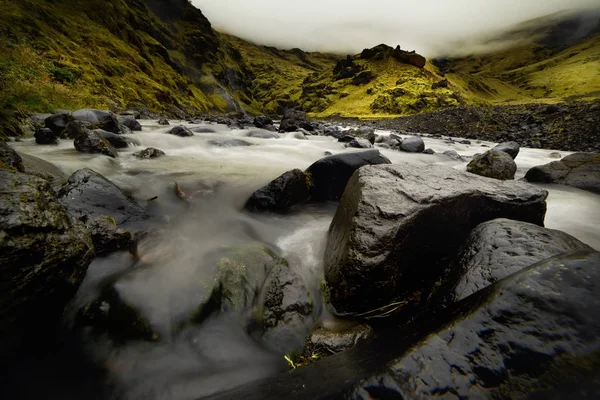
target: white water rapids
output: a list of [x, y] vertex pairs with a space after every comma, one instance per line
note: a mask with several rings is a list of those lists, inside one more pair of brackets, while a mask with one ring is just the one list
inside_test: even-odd
[[[286, 368], [283, 357], [270, 351], [246, 334], [241, 324], [227, 316], [210, 320], [201, 326], [176, 335], [170, 335], [172, 317], [189, 311], [196, 299], [188, 283], [199, 261], [212, 249], [260, 239], [277, 247], [316, 292], [322, 275], [322, 259], [327, 230], [335, 211], [335, 205], [310, 206], [288, 215], [250, 215], [239, 211], [253, 191], [290, 169], [305, 169], [328, 152], [335, 153], [358, 150], [348, 149], [331, 137], [311, 136], [302, 141], [285, 134], [279, 139], [262, 139], [245, 137], [249, 130], [232, 130], [222, 125], [196, 125], [174, 121], [167, 127], [156, 125], [154, 121], [141, 121], [144, 131], [133, 134], [143, 145], [121, 150], [119, 159], [78, 153], [70, 140], [62, 140], [58, 146], [42, 146], [29, 139], [12, 144], [16, 151], [41, 158], [54, 164], [68, 175], [86, 166], [102, 174], [138, 199], [163, 198], [176, 181], [188, 195], [202, 197], [200, 204], [187, 214], [174, 210], [179, 217], [169, 237], [148, 252], [161, 259], [164, 267], [138, 274], [118, 286], [128, 301], [140, 308], [166, 340], [158, 344], [133, 344], [118, 349], [107, 343], [91, 343], [89, 351], [109, 369], [111, 379], [123, 399], [194, 399], [226, 390], [253, 380], [272, 375]], [[543, 185], [549, 191], [546, 227], [564, 231], [600, 250], [600, 195], [565, 186]], [[94, 261], [75, 301], [80, 304], [94, 297], [97, 281], [129, 267], [128, 254], [117, 254]], [[464, 171], [467, 162], [457, 161], [443, 155], [410, 154], [387, 149], [379, 150], [394, 163], [437, 164]], [[451, 149], [466, 157], [483, 152], [496, 144], [474, 140], [468, 145], [424, 137], [425, 145], [439, 153]], [[529, 168], [557, 160], [550, 157], [552, 150], [522, 148], [516, 160], [518, 166], [517, 179], [521, 179]], [[214, 129], [216, 133], [200, 133], [184, 138], [165, 133], [177, 124]], [[213, 147], [207, 142], [224, 137], [240, 138], [254, 145], [244, 147]], [[155, 147], [164, 151], [167, 156], [150, 160], [139, 160], [132, 154], [147, 147]], [[376, 131], [381, 135], [390, 134], [385, 131]], [[560, 151], [563, 157], [571, 153]]]

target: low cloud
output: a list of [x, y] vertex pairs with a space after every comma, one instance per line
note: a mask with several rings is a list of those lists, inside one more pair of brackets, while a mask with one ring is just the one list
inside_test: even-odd
[[285, 48], [297, 47], [310, 51], [326, 51], [342, 53], [354, 53], [382, 42], [394, 46], [398, 44], [404, 49], [416, 51], [429, 56], [464, 50], [465, 43], [471, 43], [494, 32], [499, 32], [517, 23], [565, 10], [599, 8], [597, 0], [423, 0], [416, 1], [386, 0], [306, 0], [302, 1], [276, 0], [191, 0], [195, 5], [203, 11], [216, 29], [239, 36], [257, 43]]

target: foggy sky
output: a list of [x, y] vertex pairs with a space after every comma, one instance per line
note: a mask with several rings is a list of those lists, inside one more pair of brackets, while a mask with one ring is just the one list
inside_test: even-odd
[[470, 41], [490, 31], [497, 31], [519, 22], [561, 11], [582, 8], [599, 8], [598, 0], [191, 0], [195, 5], [202, 10], [216, 29], [262, 44], [286, 48], [297, 47], [308, 50], [356, 53], [365, 48], [384, 43], [394, 46], [399, 43], [403, 49], [416, 51], [428, 56], [446, 54], [456, 46], [457, 41]]

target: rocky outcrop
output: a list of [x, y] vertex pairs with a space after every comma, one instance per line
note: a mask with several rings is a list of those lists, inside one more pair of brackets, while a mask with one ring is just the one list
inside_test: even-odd
[[306, 171], [310, 181], [310, 195], [312, 200], [317, 201], [327, 201], [331, 200], [336, 201], [340, 199], [349, 180], [356, 170], [364, 166], [368, 165], [391, 164], [390, 160], [385, 157], [377, 150], [369, 150], [365, 151], [343, 153], [330, 156], [321, 159], [312, 164]]
[[261, 211], [282, 212], [288, 211], [292, 206], [309, 200], [309, 179], [305, 173], [298, 169], [294, 169], [283, 174], [264, 187], [254, 192], [245, 204], [245, 208], [250, 211], [261, 212]]
[[529, 223], [505, 219], [496, 219], [479, 225], [471, 233], [455, 262], [452, 263], [445, 275], [441, 280], [441, 286], [438, 292], [440, 298], [447, 302], [456, 302], [503, 279], [508, 276], [536, 263], [560, 254], [581, 250], [591, 250], [590, 247], [568, 234], [560, 231], [545, 228]]
[[512, 157], [507, 152], [492, 149], [481, 155], [475, 156], [471, 162], [467, 166], [467, 172], [469, 172], [481, 176], [502, 180], [512, 180], [517, 170], [517, 166]]
[[425, 145], [421, 137], [417, 136], [411, 136], [402, 140], [400, 146], [400, 150], [405, 152], [414, 153], [422, 153], [425, 149]]
[[58, 144], [59, 139], [60, 135], [57, 134], [48, 128], [40, 128], [35, 131], [34, 135], [36, 143], [43, 145]]
[[94, 247], [89, 233], [82, 223], [71, 217], [57, 200], [49, 183], [43, 179], [14, 171], [0, 168], [0, 324], [2, 332], [0, 336], [0, 346], [3, 356], [17, 350], [23, 337], [38, 332], [51, 331], [60, 318], [64, 307], [74, 294], [85, 276], [88, 266], [94, 257]]
[[85, 220], [90, 218], [108, 216], [112, 217], [118, 226], [139, 222], [149, 217], [146, 211], [134, 200], [128, 196], [113, 183], [93, 170], [86, 168], [76, 172], [71, 176], [66, 184], [61, 187], [58, 193], [59, 200], [73, 216]]
[[541, 166], [534, 167], [526, 173], [525, 178], [528, 182], [543, 183], [551, 183], [567, 185], [600, 194], [600, 154], [596, 153], [576, 153], [565, 157], [561, 160], [557, 161]]
[[76, 150], [82, 153], [100, 154], [114, 158], [118, 158], [118, 154], [115, 148], [106, 140], [96, 133], [85, 128], [84, 131], [74, 139], [74, 146]]
[[518, 156], [520, 149], [520, 145], [516, 142], [513, 141], [509, 142], [505, 142], [498, 144], [491, 150], [502, 151], [508, 154], [514, 159]]
[[130, 249], [129, 248], [133, 241], [131, 233], [125, 230], [116, 227], [116, 221], [111, 217], [103, 216], [101, 217], [95, 217], [87, 220], [85, 224], [89, 230], [93, 241], [97, 256], [103, 256], [117, 251]]
[[115, 148], [127, 148], [131, 146], [136, 146], [141, 144], [139, 140], [123, 135], [119, 135], [100, 129], [92, 131], [96, 134], [101, 137], [108, 142]]
[[150, 147], [134, 154], [138, 159], [151, 159], [158, 158], [165, 155], [165, 154], [162, 150]]
[[385, 165], [362, 167], [352, 176], [329, 229], [325, 258], [325, 273], [332, 303], [340, 313], [361, 313], [396, 302], [417, 305], [420, 298], [427, 298], [429, 292], [473, 229], [482, 222], [498, 218], [508, 218], [543, 225], [545, 213], [547, 192], [534, 186], [519, 182], [498, 182], [438, 166]]
[[72, 114], [68, 113], [58, 113], [53, 115], [46, 118], [44, 122], [45, 123], [45, 127], [53, 131], [55, 135], [60, 136], [69, 123], [74, 120]]
[[168, 132], [169, 134], [181, 137], [187, 137], [194, 136], [193, 132], [188, 128], [184, 126], [180, 125], [174, 127]]

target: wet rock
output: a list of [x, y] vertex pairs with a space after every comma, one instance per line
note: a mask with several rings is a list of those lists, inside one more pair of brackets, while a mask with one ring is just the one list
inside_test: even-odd
[[94, 249], [90, 235], [82, 223], [71, 217], [57, 200], [50, 185], [46, 180], [27, 174], [0, 168], [0, 267], [0, 324], [2, 332], [0, 336], [0, 347], [3, 357], [18, 350], [23, 338], [40, 332], [51, 332], [60, 319], [64, 307], [74, 294], [85, 276], [88, 266], [94, 257]]
[[252, 144], [248, 142], [241, 139], [214, 139], [216, 140], [211, 140], [208, 142], [211, 146], [218, 147], [240, 147], [251, 146]]
[[478, 177], [440, 166], [405, 165], [366, 166], [358, 170], [349, 181], [329, 230], [325, 258], [325, 273], [332, 303], [340, 313], [361, 313], [398, 301], [418, 305], [418, 298], [427, 298], [431, 287], [439, 278], [473, 229], [482, 222], [498, 218], [507, 218], [543, 225], [547, 191], [521, 182], [500, 182]]
[[300, 128], [303, 128], [309, 131], [313, 131], [314, 127], [310, 123], [307, 117], [306, 112], [298, 110], [287, 110], [284, 115], [279, 128], [280, 132], [291, 132], [296, 131]]
[[360, 139], [355, 139], [348, 143], [348, 147], [366, 149], [373, 148], [373, 146], [369, 140], [365, 139], [362, 139], [358, 138]]
[[32, 114], [28, 119], [28, 121], [35, 130], [40, 129], [46, 127], [45, 122], [45, 120], [53, 115], [54, 114]]
[[549, 154], [549, 157], [552, 158], [558, 159], [562, 158], [562, 155], [558, 152], [553, 152]]
[[279, 134], [275, 132], [271, 132], [266, 130], [262, 130], [256, 129], [258, 130], [250, 130], [247, 136], [250, 137], [264, 139], [276, 139], [281, 138]]
[[25, 168], [21, 156], [13, 149], [4, 142], [0, 142], [0, 169], [8, 168], [9, 169], [13, 169], [21, 172], [25, 172]]
[[259, 128], [265, 128], [266, 126], [273, 125], [273, 120], [268, 117], [264, 115], [259, 115], [255, 117], [253, 122], [256, 127]]
[[353, 136], [349, 135], [345, 135], [345, 136], [339, 138], [338, 141], [338, 142], [343, 143], [349, 143], [357, 139]]
[[334, 139], [339, 139], [345, 136], [346, 134], [345, 132], [341, 131], [339, 127], [335, 126], [331, 127], [326, 127], [323, 132], [324, 137], [325, 136], [330, 136], [336, 138]]
[[374, 144], [376, 140], [377, 136], [375, 133], [375, 131], [372, 127], [366, 126], [361, 126], [356, 130], [351, 133], [354, 134], [354, 135], [367, 140], [372, 144]]
[[455, 150], [446, 150], [448, 151], [444, 151], [443, 154], [457, 161], [464, 161], [463, 157], [458, 154]]
[[101, 129], [97, 129], [93, 131], [93, 132], [108, 142], [115, 148], [127, 148], [131, 146], [136, 146], [141, 144], [141, 142], [135, 138], [122, 135], [118, 135]]
[[146, 211], [136, 201], [129, 197], [113, 183], [93, 170], [85, 168], [75, 172], [69, 179], [67, 183], [61, 187], [58, 193], [59, 200], [73, 216], [85, 220], [96, 217], [109, 216], [113, 218], [118, 226], [141, 221], [149, 217]]
[[332, 200], [336, 201], [341, 198], [347, 183], [354, 172], [360, 168], [367, 165], [391, 164], [390, 160], [381, 154], [377, 149], [357, 152], [343, 153], [330, 156], [321, 159], [312, 164], [306, 171], [310, 179], [310, 195], [312, 200], [317, 201], [327, 201]]
[[273, 125], [266, 125], [261, 128], [271, 132], [276, 132], [279, 130]]
[[169, 120], [165, 118], [162, 118], [157, 121], [157, 124], [165, 126], [171, 125], [170, 124]]
[[317, 352], [324, 353], [331, 352], [336, 353], [356, 347], [360, 343], [367, 341], [375, 337], [373, 329], [369, 325], [363, 323], [353, 325], [346, 329], [340, 330], [329, 330], [323, 327], [316, 330], [311, 334], [307, 343], [307, 349], [311, 352]]
[[118, 122], [122, 125], [126, 126], [128, 128], [132, 131], [142, 131], [142, 125], [136, 120], [138, 119], [133, 116], [122, 116], [118, 117]]
[[56, 135], [60, 136], [69, 123], [69, 122], [73, 121], [73, 116], [69, 113], [57, 113], [45, 119], [45, 127], [51, 129]]
[[40, 177], [46, 180], [52, 184], [61, 184], [67, 177], [63, 171], [55, 165], [37, 157], [26, 154], [22, 154], [21, 156], [26, 173]]
[[561, 160], [557, 161], [541, 166], [534, 167], [526, 173], [525, 179], [530, 182], [541, 183], [552, 183], [566, 185], [576, 187], [585, 190], [600, 194], [600, 154], [596, 153], [576, 153], [565, 157]]
[[520, 145], [516, 142], [513, 141], [509, 142], [504, 142], [497, 145], [491, 150], [493, 150], [506, 152], [508, 154], [514, 159], [518, 156], [520, 149]]
[[456, 302], [531, 265], [557, 255], [580, 250], [591, 250], [590, 247], [568, 234], [560, 231], [545, 228], [529, 223], [505, 219], [496, 219], [479, 225], [472, 231], [455, 262], [449, 267], [445, 277], [441, 281], [441, 287], [437, 293], [447, 302]]
[[193, 132], [188, 128], [184, 126], [179, 125], [174, 127], [169, 131], [168, 132], [169, 134], [181, 137], [187, 137], [194, 136]]
[[425, 154], [431, 155], [436, 154], [434, 150], [430, 148], [428, 148], [423, 151], [424, 155]]
[[287, 264], [282, 262], [272, 269], [265, 283], [263, 292], [261, 296], [261, 303], [263, 307], [263, 341], [268, 348], [283, 355], [302, 348], [313, 323], [313, 301], [311, 293], [302, 277]]
[[473, 160], [467, 165], [467, 172], [469, 172], [481, 176], [502, 180], [512, 180], [517, 170], [517, 166], [512, 157], [508, 153], [492, 149], [481, 155], [474, 156]]
[[93, 129], [93, 125], [89, 122], [77, 121], [73, 121], [68, 123], [66, 127], [62, 132], [61, 138], [77, 139], [77, 137], [84, 136], [85, 132]]
[[284, 212], [294, 205], [307, 201], [309, 197], [309, 181], [307, 175], [298, 169], [287, 172], [274, 180], [266, 186], [254, 192], [245, 205], [246, 209], [252, 211], [259, 211]]
[[81, 135], [75, 138], [74, 142], [74, 146], [76, 150], [83, 153], [100, 154], [114, 158], [118, 158], [118, 154], [115, 148], [106, 140], [96, 133], [92, 131], [85, 129]]
[[120, 124], [117, 117], [113, 112], [93, 109], [81, 109], [83, 110], [78, 110], [73, 113], [73, 118], [76, 120], [91, 123], [94, 127], [117, 134], [129, 133], [128, 127], [126, 131], [123, 125]]
[[158, 158], [165, 155], [165, 154], [162, 150], [150, 147], [134, 154], [138, 159], [151, 159]]
[[402, 140], [400, 147], [401, 151], [413, 153], [422, 153], [425, 149], [425, 145], [421, 137], [415, 136], [411, 136]]
[[41, 128], [36, 130], [34, 135], [36, 143], [42, 145], [58, 144], [59, 138], [60, 136], [54, 133], [51, 129], [47, 128]]
[[93, 241], [97, 256], [103, 256], [117, 251], [130, 249], [129, 248], [133, 240], [131, 233], [123, 229], [117, 228], [115, 220], [111, 217], [105, 216], [100, 217], [95, 217], [87, 220], [85, 224], [91, 233], [92, 241]]

